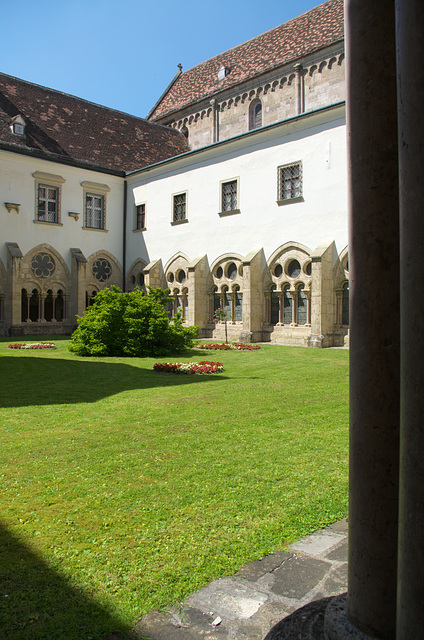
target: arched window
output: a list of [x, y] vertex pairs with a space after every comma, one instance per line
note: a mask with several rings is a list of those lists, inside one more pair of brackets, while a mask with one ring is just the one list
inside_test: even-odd
[[262, 104], [260, 100], [256, 100], [251, 103], [250, 107], [249, 122], [249, 129], [252, 130], [262, 127]]
[[291, 324], [293, 321], [293, 298], [290, 292], [290, 285], [285, 285], [283, 292], [284, 316], [284, 324]]
[[94, 301], [94, 299], [96, 295], [96, 291], [94, 290], [90, 293], [86, 291], [86, 308], [92, 305]]
[[44, 303], [44, 318], [46, 321], [51, 322], [53, 318], [54, 314], [54, 307], [53, 294], [52, 290], [48, 290], [47, 293]]
[[231, 297], [227, 289], [224, 294], [224, 310], [226, 311], [227, 315], [227, 319], [231, 320], [232, 318], [232, 312]]
[[276, 289], [276, 285], [271, 286], [271, 294], [270, 317], [270, 324], [275, 325], [279, 323], [280, 319], [280, 299], [277, 293]]
[[300, 285], [298, 288], [297, 305], [297, 311], [298, 309], [297, 317], [297, 321], [298, 325], [303, 325], [307, 324], [307, 306], [308, 302], [307, 297], [304, 291], [304, 285]]
[[234, 292], [234, 319], [237, 323], [242, 321], [242, 295], [240, 291], [239, 287], [237, 287]]
[[218, 308], [221, 308], [221, 300], [220, 295], [217, 290], [218, 289], [215, 289], [214, 294], [214, 299], [213, 309], [214, 313]]
[[61, 289], [59, 289], [55, 300], [55, 309], [54, 316], [57, 321], [63, 321], [64, 317], [64, 300], [63, 293]]
[[39, 318], [39, 295], [38, 290], [34, 289], [31, 296], [29, 300], [29, 319], [33, 322], [37, 322]]
[[28, 305], [29, 301], [26, 289], [22, 289], [21, 292], [21, 320], [22, 322], [26, 322], [28, 320], [29, 316], [29, 307]]
[[345, 282], [343, 286], [342, 293], [342, 324], [345, 325], [349, 325], [349, 283]]

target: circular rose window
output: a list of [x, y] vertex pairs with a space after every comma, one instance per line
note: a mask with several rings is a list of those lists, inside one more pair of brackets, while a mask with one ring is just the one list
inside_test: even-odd
[[289, 264], [287, 270], [288, 275], [292, 278], [295, 278], [299, 276], [301, 272], [301, 268], [300, 263], [296, 260], [292, 260]]
[[105, 259], [99, 259], [94, 262], [92, 269], [92, 272], [94, 276], [98, 281], [103, 282], [107, 281], [111, 276], [112, 272], [112, 268], [109, 262]]
[[50, 277], [54, 273], [55, 269], [55, 264], [53, 258], [49, 254], [43, 253], [39, 253], [33, 257], [31, 265], [32, 270], [36, 277], [44, 279]]

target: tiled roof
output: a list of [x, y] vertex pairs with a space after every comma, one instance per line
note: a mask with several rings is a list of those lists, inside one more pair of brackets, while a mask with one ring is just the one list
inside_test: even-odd
[[[323, 4], [267, 32], [210, 59], [180, 74], [171, 85], [168, 91], [154, 108], [148, 117], [153, 120], [161, 118], [168, 114], [241, 83], [249, 79], [288, 63], [331, 44], [344, 39], [343, 0], [329, 0]], [[218, 81], [218, 71], [221, 65], [231, 70], [223, 80]]]
[[[0, 143], [4, 143], [2, 148], [26, 152], [39, 152], [63, 161], [90, 163], [99, 168], [115, 171], [131, 171], [185, 152], [189, 149], [186, 138], [178, 132], [133, 116], [85, 101], [79, 98], [37, 85], [0, 73]], [[10, 128], [11, 120], [15, 115], [21, 115], [26, 122], [25, 135], [21, 136], [12, 133]]]

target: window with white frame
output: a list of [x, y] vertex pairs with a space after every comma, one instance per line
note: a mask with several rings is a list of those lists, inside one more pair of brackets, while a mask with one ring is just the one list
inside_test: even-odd
[[187, 220], [187, 193], [186, 192], [173, 195], [173, 216], [172, 220], [174, 223], [183, 222]]
[[146, 228], [146, 207], [144, 203], [142, 204], [136, 205], [135, 210], [135, 214], [134, 229], [137, 230], [142, 230]]
[[37, 220], [40, 221], [58, 223], [59, 221], [59, 188], [42, 184], [38, 184], [37, 214]]
[[302, 197], [303, 193], [302, 174], [302, 162], [296, 162], [298, 163], [289, 164], [278, 167], [278, 190], [277, 199], [279, 203], [286, 203], [295, 200], [299, 201]]
[[108, 185], [86, 181], [81, 183], [84, 190], [84, 229], [106, 230], [106, 196], [110, 189]]
[[35, 211], [35, 222], [39, 222], [55, 224], [60, 224], [61, 186], [66, 180], [60, 176], [37, 171], [32, 174], [35, 179], [36, 196]]
[[104, 196], [86, 193], [85, 198], [85, 227], [89, 228], [100, 229], [104, 229]]
[[239, 212], [239, 182], [238, 178], [220, 182], [220, 213], [223, 214], [235, 212]]

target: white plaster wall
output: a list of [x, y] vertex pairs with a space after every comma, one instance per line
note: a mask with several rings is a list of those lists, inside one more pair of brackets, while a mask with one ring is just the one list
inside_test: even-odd
[[[312, 250], [322, 241], [335, 240], [339, 252], [347, 243], [346, 148], [344, 106], [313, 114], [212, 147], [134, 174], [128, 178], [128, 265], [139, 256], [149, 261], [162, 257], [163, 264], [178, 251], [184, 252], [190, 260], [206, 252], [210, 263], [225, 252], [234, 252], [245, 255], [254, 248], [264, 247], [266, 259], [279, 246], [290, 241], [302, 243]], [[298, 161], [303, 162], [303, 190], [304, 202], [277, 205], [277, 166]], [[240, 181], [239, 215], [218, 216], [220, 181], [238, 177]], [[188, 223], [172, 226], [172, 195], [187, 190], [187, 211]], [[146, 232], [132, 233], [134, 204], [146, 203]]]
[[[7, 261], [6, 242], [17, 242], [24, 256], [32, 247], [42, 243], [48, 243], [61, 254], [70, 269], [71, 265], [70, 247], [80, 248], [87, 258], [94, 252], [102, 249], [110, 252], [122, 263], [123, 187], [123, 179], [119, 177], [69, 166], [3, 151], [0, 151], [0, 221], [1, 226], [0, 249], [0, 256], [5, 265]], [[62, 225], [34, 223], [36, 201], [35, 180], [32, 174], [37, 171], [61, 176], [67, 181], [61, 185], [61, 219]], [[106, 224], [107, 232], [83, 229], [84, 217], [83, 188], [81, 184], [84, 180], [108, 185], [111, 190], [106, 196]], [[20, 214], [13, 211], [9, 213], [4, 204], [6, 202], [20, 203]], [[69, 211], [81, 214], [78, 221], [68, 215]]]

